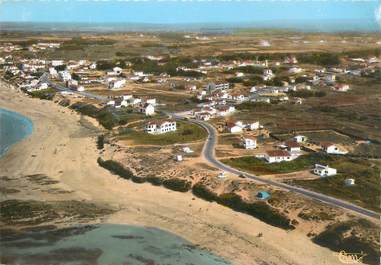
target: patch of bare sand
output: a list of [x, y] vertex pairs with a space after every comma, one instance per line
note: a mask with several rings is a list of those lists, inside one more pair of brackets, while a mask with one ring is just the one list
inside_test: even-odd
[[[66, 194], [60, 194], [60, 198], [67, 196], [67, 199], [81, 199], [111, 205], [121, 209], [105, 221], [111, 223], [120, 223], [153, 226], [173, 232], [202, 247], [209, 249], [216, 254], [226, 258], [236, 264], [265, 264], [261, 262], [277, 264], [322, 264], [338, 264], [338, 260], [331, 251], [313, 244], [308, 237], [298, 231], [287, 232], [281, 229], [275, 228], [247, 215], [235, 212], [215, 203], [210, 203], [196, 198], [190, 193], [179, 193], [146, 184], [137, 184], [118, 178], [98, 166], [96, 161], [98, 154], [95, 144], [95, 138], [92, 131], [79, 124], [80, 117], [68, 109], [58, 106], [52, 102], [31, 99], [10, 89], [5, 84], [0, 84], [0, 105], [5, 108], [19, 112], [31, 118], [34, 124], [34, 132], [30, 137], [12, 147], [8, 153], [0, 159], [0, 167], [3, 175], [16, 176], [41, 173], [60, 181], [60, 188], [74, 191]], [[46, 199], [44, 193], [40, 193], [39, 198], [33, 198], [40, 200]], [[258, 233], [263, 233], [263, 237], [257, 237]]]

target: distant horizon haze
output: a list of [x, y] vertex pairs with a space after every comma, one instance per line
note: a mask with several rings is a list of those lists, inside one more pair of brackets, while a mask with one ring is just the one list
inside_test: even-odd
[[[105, 25], [114, 24], [156, 26], [163, 28], [168, 25], [171, 30], [191, 28], [195, 26], [212, 26], [232, 28], [241, 28], [254, 27], [323, 31], [380, 31], [380, 21], [381, 13], [380, 2], [376, 0], [354, 1], [329, 0], [323, 1], [302, 1], [298, 0], [292, 1], [273, 0], [245, 1], [159, 1], [85, 1], [70, 0], [66, 1], [4, 1], [0, 3], [0, 30], [7, 30], [4, 25], [11, 22], [16, 23], [50, 23], [59, 25], [86, 23], [92, 25]], [[124, 28], [128, 31], [132, 29]]]

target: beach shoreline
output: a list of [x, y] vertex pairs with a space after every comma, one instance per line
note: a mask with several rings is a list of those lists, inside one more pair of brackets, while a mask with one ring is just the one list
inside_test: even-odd
[[[263, 264], [267, 263], [282, 264], [339, 264], [334, 252], [316, 245], [300, 231], [286, 231], [266, 224], [250, 216], [237, 212], [215, 203], [210, 203], [195, 197], [190, 193], [181, 193], [146, 184], [138, 184], [119, 178], [98, 166], [97, 161], [100, 152], [96, 149], [96, 132], [82, 126], [80, 115], [70, 109], [60, 106], [54, 102], [30, 98], [4, 82], [0, 82], [0, 107], [17, 112], [31, 119], [34, 126], [33, 134], [16, 144], [0, 159], [0, 168], [4, 169], [2, 175], [18, 177], [31, 174], [44, 174], [59, 182], [58, 187], [73, 192], [58, 196], [42, 194], [37, 195], [26, 191], [17, 194], [2, 196], [2, 200], [13, 198], [41, 200], [64, 200], [75, 199], [107, 205], [118, 210], [101, 221], [111, 224], [125, 224], [154, 227], [171, 232], [236, 264]], [[260, 232], [264, 237], [257, 237]]]

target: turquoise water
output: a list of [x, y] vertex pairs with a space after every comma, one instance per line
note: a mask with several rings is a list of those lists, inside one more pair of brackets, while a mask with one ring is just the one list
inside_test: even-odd
[[101, 224], [102, 225], [80, 226], [62, 229], [55, 229], [40, 231], [27, 231], [23, 234], [10, 234], [3, 236], [1, 240], [3, 259], [9, 264], [31, 265], [36, 264], [51, 264], [74, 265], [78, 264], [119, 265], [213, 265], [227, 265], [232, 264], [225, 260], [192, 245], [185, 240], [175, 235], [156, 228], [123, 225]]
[[25, 138], [32, 133], [33, 125], [32, 121], [28, 118], [18, 113], [6, 110], [0, 108], [0, 157], [5, 154], [5, 153], [10, 147], [12, 145]]

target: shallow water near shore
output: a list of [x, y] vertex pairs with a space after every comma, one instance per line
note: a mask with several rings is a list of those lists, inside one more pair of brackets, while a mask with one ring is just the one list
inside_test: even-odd
[[33, 125], [32, 121], [28, 118], [18, 113], [4, 109], [0, 108], [0, 157], [4, 155], [9, 149], [12, 145], [20, 141], [28, 136], [32, 133], [33, 129]]
[[14, 231], [2, 232], [2, 262], [9, 264], [63, 264], [67, 265], [82, 264], [88, 264], [109, 265], [113, 264], [146, 265], [226, 265], [231, 263], [191, 244], [185, 240], [173, 234], [156, 228], [111, 224], [100, 224], [58, 229], [50, 227], [23, 231], [19, 233]]

